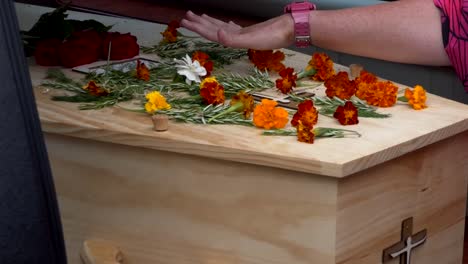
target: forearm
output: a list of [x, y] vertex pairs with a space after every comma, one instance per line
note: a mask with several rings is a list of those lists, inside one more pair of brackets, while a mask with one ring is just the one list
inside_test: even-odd
[[313, 45], [341, 52], [367, 57], [398, 62], [428, 65], [450, 65], [449, 61], [443, 47], [439, 12], [431, 0], [407, 0], [365, 7], [337, 10], [320, 10], [311, 12], [310, 21], [312, 40]]

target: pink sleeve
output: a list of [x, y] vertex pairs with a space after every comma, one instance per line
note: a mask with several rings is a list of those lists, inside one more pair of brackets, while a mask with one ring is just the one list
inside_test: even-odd
[[442, 34], [445, 49], [454, 68], [458, 76], [463, 83], [466, 92], [468, 92], [468, 35], [468, 0], [434, 0], [434, 4], [439, 8], [441, 12]]

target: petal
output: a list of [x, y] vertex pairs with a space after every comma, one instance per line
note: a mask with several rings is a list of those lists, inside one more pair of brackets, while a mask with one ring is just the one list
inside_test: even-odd
[[206, 69], [203, 67], [199, 67], [201, 68], [197, 68], [196, 71], [199, 76], [205, 76], [207, 73]]

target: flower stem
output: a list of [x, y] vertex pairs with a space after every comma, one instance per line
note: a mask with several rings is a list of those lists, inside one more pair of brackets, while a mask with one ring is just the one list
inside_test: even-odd
[[207, 121], [209, 123], [215, 119], [224, 115], [232, 112], [241, 110], [243, 107], [243, 103], [241, 102], [237, 102], [224, 111], [214, 116]]
[[346, 135], [361, 137], [361, 134], [356, 131], [344, 129], [334, 128], [320, 127], [316, 127], [313, 131], [316, 137], [335, 137], [340, 138], [348, 136]]
[[313, 75], [317, 72], [316, 71], [314, 68], [312, 68], [308, 70], [304, 70], [299, 73], [298, 72], [297, 79], [299, 80], [306, 77]]
[[405, 96], [401, 96], [397, 98], [398, 101], [403, 102], [408, 102], [408, 100]]

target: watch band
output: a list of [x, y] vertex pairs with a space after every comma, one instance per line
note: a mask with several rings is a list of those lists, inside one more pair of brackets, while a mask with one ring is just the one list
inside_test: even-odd
[[308, 47], [311, 43], [310, 31], [309, 24], [309, 15], [310, 11], [315, 10], [316, 6], [309, 2], [304, 1], [302, 2], [294, 2], [288, 5], [284, 9], [284, 13], [291, 13], [292, 17], [294, 21], [295, 41], [296, 46], [301, 48]]

